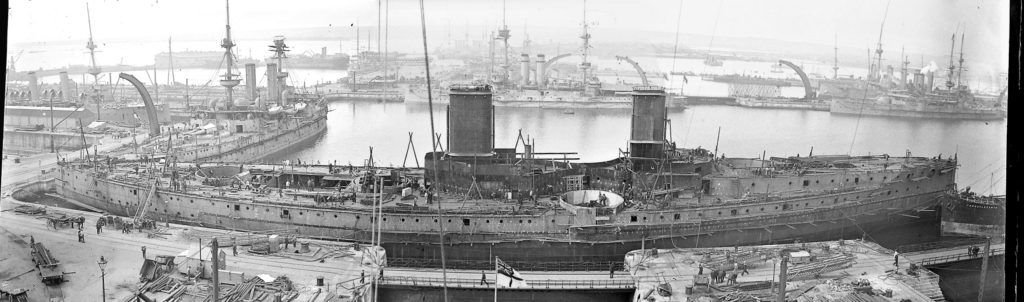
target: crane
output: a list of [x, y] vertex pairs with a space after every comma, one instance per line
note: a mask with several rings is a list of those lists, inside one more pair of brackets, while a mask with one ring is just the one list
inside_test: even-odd
[[641, 68], [638, 63], [628, 57], [624, 56], [615, 56], [616, 59], [620, 61], [625, 61], [634, 67], [639, 74], [641, 78], [642, 82], [642, 85], [647, 86], [649, 86], [649, 82], [645, 72]]
[[9, 66], [8, 66], [11, 72], [16, 72], [15, 65], [25, 51], [24, 48], [17, 53], [17, 55], [11, 57], [9, 61]]

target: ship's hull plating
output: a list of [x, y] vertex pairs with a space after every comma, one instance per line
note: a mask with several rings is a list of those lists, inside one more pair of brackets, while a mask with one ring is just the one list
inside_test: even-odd
[[[688, 209], [659, 212], [635, 212], [643, 222], [629, 223], [629, 216], [616, 218], [626, 220], [610, 225], [573, 226], [573, 215], [557, 212], [529, 215], [472, 214], [444, 216], [446, 256], [450, 267], [487, 268], [494, 255], [525, 269], [566, 270], [606, 269], [610, 264], [619, 263], [626, 252], [644, 247], [673, 248], [749, 245], [794, 241], [813, 241], [865, 237], [891, 246], [932, 239], [939, 235], [938, 199], [952, 186], [954, 173], [940, 173], [935, 176], [895, 182], [883, 187], [786, 200], [724, 207], [743, 207], [754, 209], [785, 203], [791, 208], [768, 215], [730, 216], [720, 211], [720, 218], [703, 221], [682, 220], [672, 223], [673, 211], [688, 217], [697, 215]], [[156, 194], [147, 217], [161, 221], [256, 231], [290, 229], [306, 236], [368, 242], [370, 223], [368, 211], [346, 209], [316, 208], [162, 190]], [[439, 267], [440, 251], [437, 215], [427, 213], [388, 213], [384, 214], [383, 246], [387, 249], [390, 261], [393, 265]], [[150, 186], [144, 183], [96, 177], [89, 171], [62, 165], [57, 186], [59, 194], [117, 215], [132, 216], [145, 199]], [[711, 207], [701, 210], [708, 218], [715, 212], [729, 209]], [[482, 226], [504, 228], [500, 233], [479, 231]], [[660, 213], [663, 223], [654, 223]]]
[[976, 109], [952, 107], [920, 106], [910, 106], [843, 100], [834, 100], [831, 105], [829, 111], [834, 114], [857, 115], [900, 117], [948, 119], [998, 120], [1006, 118], [1005, 112], [993, 109], [989, 110], [985, 109]]

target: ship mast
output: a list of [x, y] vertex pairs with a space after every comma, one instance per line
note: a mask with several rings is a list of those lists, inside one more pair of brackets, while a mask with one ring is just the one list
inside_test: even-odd
[[497, 38], [503, 41], [504, 49], [504, 62], [501, 66], [502, 70], [502, 75], [501, 82], [506, 84], [509, 79], [509, 70], [510, 66], [509, 61], [509, 48], [508, 41], [510, 37], [510, 31], [507, 26], [506, 21], [506, 3], [504, 0], [503, 3], [502, 27], [499, 31], [499, 33]]
[[93, 75], [94, 79], [92, 87], [93, 93], [92, 98], [96, 104], [96, 120], [99, 121], [101, 116], [100, 113], [100, 100], [101, 96], [98, 92], [96, 86], [98, 82], [98, 76], [101, 72], [100, 68], [96, 66], [95, 54], [95, 50], [97, 47], [93, 40], [93, 36], [91, 24], [91, 13], [89, 9], [88, 3], [86, 3], [87, 13], [87, 17], [89, 32], [89, 39], [86, 46], [90, 53], [91, 65], [88, 71], [89, 74]]
[[229, 110], [232, 108], [233, 102], [233, 87], [237, 86], [240, 82], [240, 79], [236, 78], [237, 74], [232, 73], [233, 62], [234, 60], [232, 52], [232, 49], [235, 45], [231, 39], [230, 14], [230, 9], [229, 0], [225, 0], [226, 6], [226, 37], [222, 41], [221, 45], [225, 50], [224, 56], [227, 66], [222, 80], [220, 80], [220, 85], [226, 88], [227, 96], [225, 104], [225, 108]]
[[838, 79], [838, 69], [839, 71], [838, 62], [838, 35], [836, 32], [835, 36], [834, 49], [834, 64], [832, 68], [834, 71], [834, 75], [833, 79]]
[[902, 90], [907, 84], [907, 75], [908, 69], [907, 67], [909, 63], [910, 63], [905, 54], [905, 47], [901, 47], [901, 55], [900, 57], [902, 62], [901, 75], [901, 81], [899, 86]]
[[954, 77], [954, 73], [955, 65], [953, 61], [954, 56], [955, 42], [955, 38], [956, 34], [954, 33], [951, 38], [951, 46], [950, 57], [948, 65], [949, 72], [948, 73], [946, 84], [945, 84], [948, 89], [952, 89], [955, 84], [951, 81]]
[[880, 28], [878, 43], [875, 51], [877, 55], [877, 63], [871, 71], [871, 78], [869, 80], [875, 81], [879, 81], [881, 78], [881, 65], [883, 49], [882, 48], [882, 35], [884, 31], [884, 26], [887, 16], [887, 14], [891, 0], [887, 2], [887, 5], [883, 15], [883, 19]]
[[169, 80], [169, 84], [173, 84], [176, 80], [174, 76], [173, 59], [173, 54], [171, 44], [171, 37], [169, 37], [168, 42], [168, 71], [169, 75], [168, 80]]
[[963, 55], [964, 39], [966, 35], [965, 31], [961, 35], [960, 55], [959, 58], [959, 70], [957, 76], [957, 87], [961, 87], [961, 80], [963, 73], [963, 64], [965, 60], [964, 61]]
[[591, 47], [589, 43], [591, 36], [588, 31], [589, 27], [586, 17], [586, 0], [584, 0], [583, 13], [583, 34], [579, 37], [583, 40], [582, 53], [582, 62], [580, 63], [580, 67], [582, 71], [583, 77], [582, 82], [584, 95], [588, 94], [587, 93], [587, 89], [589, 74], [589, 69], [591, 68], [591, 64], [588, 60], [589, 50]]

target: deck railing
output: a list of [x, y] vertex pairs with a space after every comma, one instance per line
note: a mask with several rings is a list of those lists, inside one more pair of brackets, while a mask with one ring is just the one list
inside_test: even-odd
[[[970, 255], [965, 252], [953, 255], [949, 255], [937, 256], [923, 259], [916, 262], [917, 265], [925, 266], [949, 263], [969, 260], [978, 259], [982, 259], [983, 255]], [[1005, 254], [1005, 248], [994, 248], [989, 251], [989, 256], [994, 256], [1001, 255]]]
[[[635, 289], [635, 282], [624, 275], [618, 279], [598, 280], [526, 280], [528, 285], [520, 288], [534, 290], [542, 289], [565, 290], [615, 289], [626, 289], [630, 290]], [[486, 289], [494, 287], [493, 274], [487, 274], [488, 279], [486, 284], [479, 279], [470, 279], [448, 278], [446, 282], [442, 278], [430, 277], [386, 276], [379, 280], [381, 285], [393, 285], [427, 287], [440, 287], [447, 283], [447, 287], [464, 288], [475, 288]], [[506, 286], [501, 289], [508, 289]]]

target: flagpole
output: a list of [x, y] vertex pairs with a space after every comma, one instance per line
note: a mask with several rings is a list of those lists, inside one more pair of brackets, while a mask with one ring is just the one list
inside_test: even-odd
[[494, 277], [495, 275], [494, 284], [494, 302], [497, 302], [498, 286], [498, 259], [495, 255], [495, 264]]

